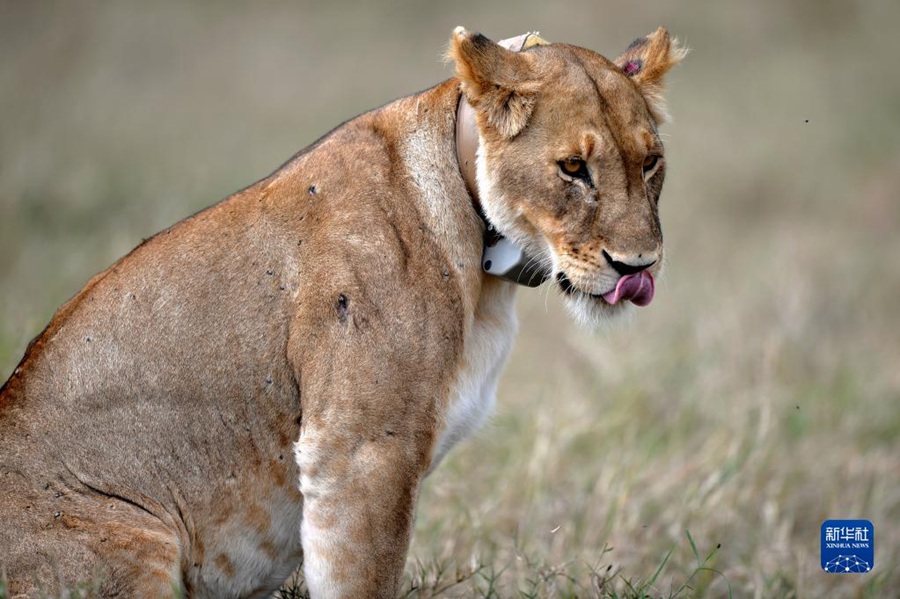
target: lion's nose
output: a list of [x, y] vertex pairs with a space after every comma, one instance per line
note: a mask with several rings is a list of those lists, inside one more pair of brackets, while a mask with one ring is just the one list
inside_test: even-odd
[[[619, 275], [624, 276], [637, 273], [648, 268], [656, 263], [656, 259], [650, 261], [646, 261], [634, 263], [630, 263], [614, 259], [605, 249], [602, 253], [604, 257], [610, 265]], [[641, 256], [638, 256], [638, 260], [641, 260]]]

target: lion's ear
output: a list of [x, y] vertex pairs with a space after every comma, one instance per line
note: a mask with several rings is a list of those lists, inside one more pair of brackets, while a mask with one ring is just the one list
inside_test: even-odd
[[479, 33], [473, 33], [457, 26], [451, 38], [448, 56], [456, 63], [456, 72], [461, 82], [463, 92], [471, 105], [484, 116], [488, 125], [493, 128], [504, 138], [514, 137], [524, 128], [533, 109], [537, 87], [530, 61], [526, 55], [507, 50]]
[[667, 112], [663, 95], [664, 89], [663, 79], [666, 73], [687, 55], [688, 50], [679, 44], [677, 39], [671, 38], [666, 30], [662, 26], [648, 36], [636, 39], [615, 61], [616, 65], [637, 84], [646, 98], [656, 120], [660, 122], [667, 120]]

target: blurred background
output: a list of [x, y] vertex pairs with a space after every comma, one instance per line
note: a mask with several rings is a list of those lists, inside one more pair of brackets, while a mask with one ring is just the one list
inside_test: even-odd
[[[643, 589], [653, 596], [770, 597], [883, 597], [900, 595], [900, 169], [900, 82], [894, 65], [900, 49], [900, 2], [819, 0], [741, 2], [589, 1], [340, 2], [0, 1], [0, 381], [5, 379], [58, 306], [142, 239], [266, 175], [333, 126], [361, 112], [453, 76], [440, 59], [453, 28], [460, 24], [497, 39], [536, 29], [548, 40], [579, 44], [613, 58], [633, 39], [664, 25], [694, 50], [669, 78], [669, 100], [675, 122], [663, 128], [669, 167], [661, 208], [669, 262], [654, 303], [611, 331], [590, 335], [569, 322], [553, 289], [520, 291], [521, 336], [500, 388], [497, 414], [489, 428], [455, 450], [424, 487], [409, 566], [412, 595], [477, 596], [603, 596]], [[819, 566], [819, 525], [831, 518], [867, 518], [875, 524], [875, 569], [867, 575], [828, 575]]]

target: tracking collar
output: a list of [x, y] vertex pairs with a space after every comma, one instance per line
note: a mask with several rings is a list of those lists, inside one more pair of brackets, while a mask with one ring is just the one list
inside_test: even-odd
[[[479, 142], [479, 135], [474, 110], [462, 93], [460, 97], [457, 111], [456, 134], [456, 144], [459, 167], [475, 209], [485, 224], [484, 247], [482, 259], [482, 267], [485, 272], [511, 282], [530, 287], [537, 287], [551, 275], [539, 261], [534, 259], [511, 240], [501, 235], [489, 221], [484, 213], [479, 194], [476, 175], [476, 159]], [[504, 48], [516, 52], [538, 45], [547, 45], [546, 41], [539, 37], [537, 33], [528, 33], [498, 42]]]

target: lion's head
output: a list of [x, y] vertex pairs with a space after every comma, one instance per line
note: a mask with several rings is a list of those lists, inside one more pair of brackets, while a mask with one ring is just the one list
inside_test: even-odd
[[662, 28], [636, 41], [614, 62], [583, 48], [561, 44], [537, 44], [519, 54], [506, 49], [483, 36], [457, 27], [449, 47], [465, 97], [476, 111], [480, 140], [477, 161], [478, 186], [485, 215], [497, 229], [551, 269], [554, 283], [564, 292], [570, 312], [584, 323], [595, 323], [621, 311], [630, 303], [645, 305], [653, 298], [654, 278], [663, 266], [663, 240], [658, 214], [658, 203], [666, 168], [664, 150], [657, 128], [666, 118], [662, 83], [665, 73], [687, 54]]

